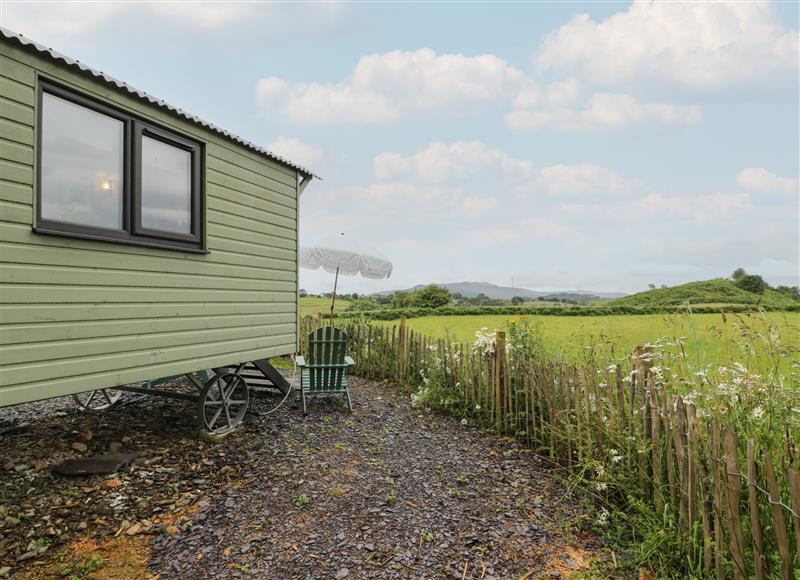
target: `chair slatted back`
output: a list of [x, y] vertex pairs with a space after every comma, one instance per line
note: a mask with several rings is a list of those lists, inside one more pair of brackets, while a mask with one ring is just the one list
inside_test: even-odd
[[337, 327], [326, 326], [313, 331], [309, 336], [308, 364], [309, 378], [308, 386], [309, 390], [314, 392], [337, 391], [342, 390], [342, 382], [347, 366], [345, 362], [347, 340], [347, 334]]

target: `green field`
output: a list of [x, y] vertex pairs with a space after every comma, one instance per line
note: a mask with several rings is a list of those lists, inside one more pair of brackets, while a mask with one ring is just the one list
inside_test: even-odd
[[[800, 350], [800, 313], [780, 313], [772, 312], [765, 314], [726, 314], [724, 319], [722, 314], [668, 315], [573, 316], [529, 316], [539, 327], [548, 350], [569, 356], [578, 355], [588, 347], [602, 345], [606, 348], [613, 344], [617, 355], [631, 352], [636, 346], [654, 342], [663, 337], [684, 338], [685, 348], [690, 360], [701, 365], [745, 360], [738, 343], [744, 342], [741, 335], [747, 329], [766, 334], [768, 324], [779, 328], [782, 343]], [[510, 315], [486, 315], [481, 316], [434, 316], [408, 319], [407, 324], [409, 328], [427, 335], [442, 338], [448, 337], [454, 341], [472, 341], [476, 330], [486, 327], [490, 330], [507, 328]], [[788, 357], [781, 366], [790, 369], [790, 361]], [[396, 325], [398, 321], [380, 322], [389, 326]], [[798, 359], [796, 351], [793, 358]]]
[[[739, 345], [743, 343], [742, 333], [747, 332], [756, 337], [749, 340], [758, 347], [763, 341], [758, 335], [768, 336], [767, 326], [772, 325], [779, 330], [781, 343], [796, 350], [781, 363], [782, 368], [790, 371], [792, 358], [797, 362], [800, 348], [800, 312], [770, 312], [765, 314], [700, 314], [585, 316], [555, 316], [533, 315], [525, 317], [537, 324], [546, 347], [554, 353], [571, 357], [584, 353], [587, 347], [600, 347], [607, 350], [613, 345], [615, 353], [619, 355], [632, 351], [636, 346], [654, 342], [663, 337], [677, 338], [684, 337], [684, 347], [691, 361], [699, 365], [739, 361], [746, 364], [746, 356]], [[429, 336], [461, 342], [474, 340], [476, 330], [483, 328], [505, 330], [512, 315], [461, 315], [457, 316], [432, 316], [412, 318], [406, 322], [409, 328]], [[328, 314], [330, 307], [330, 298], [305, 297], [300, 300], [301, 315]], [[349, 306], [349, 301], [336, 299], [336, 312], [343, 312]], [[374, 321], [390, 327], [400, 321]], [[761, 351], [756, 358], [763, 358]]]
[[[315, 316], [319, 312], [326, 314], [330, 314], [331, 299], [327, 298], [309, 297], [300, 298], [300, 312], [303, 317], [307, 315]], [[336, 299], [335, 310], [338, 313], [344, 311], [349, 306], [349, 301]]]

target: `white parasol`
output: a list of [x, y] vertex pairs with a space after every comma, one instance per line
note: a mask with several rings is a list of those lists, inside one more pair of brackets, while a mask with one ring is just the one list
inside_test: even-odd
[[343, 233], [334, 238], [325, 240], [318, 246], [300, 248], [300, 266], [307, 269], [317, 270], [322, 269], [331, 273], [335, 273], [335, 278], [331, 308], [330, 323], [333, 324], [333, 315], [339, 274], [348, 275], [360, 275], [366, 278], [375, 279], [386, 279], [390, 277], [393, 269], [392, 263], [364, 244], [361, 244], [345, 237]]

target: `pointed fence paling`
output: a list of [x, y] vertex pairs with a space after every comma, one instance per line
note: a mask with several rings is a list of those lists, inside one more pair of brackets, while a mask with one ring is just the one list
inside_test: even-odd
[[[422, 386], [431, 369], [439, 368], [453, 401], [450, 411], [502, 434], [521, 438], [566, 468], [596, 466], [594, 476], [606, 468], [625, 473], [636, 485], [638, 496], [646, 501], [680, 537], [694, 569], [705, 577], [730, 578], [796, 578], [800, 567], [800, 443], [787, 437], [779, 458], [760, 446], [757, 441], [737, 436], [734, 426], [722, 424], [719, 419], [699, 417], [695, 406], [672, 394], [650, 369], [647, 349], [636, 349], [630, 367], [580, 368], [571, 364], [514, 356], [508, 351], [505, 333], [498, 331], [493, 345], [483, 348], [428, 337], [407, 328], [404, 318], [397, 327], [351, 323], [343, 326], [350, 339], [349, 350], [355, 361], [355, 373], [368, 378], [414, 387]], [[607, 490], [605, 500], [613, 504], [631, 490]], [[304, 322], [304, 336], [320, 323], [308, 317]]]

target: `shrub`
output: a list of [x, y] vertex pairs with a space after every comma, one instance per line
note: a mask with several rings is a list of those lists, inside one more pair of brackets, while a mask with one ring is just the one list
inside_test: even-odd
[[409, 307], [413, 305], [414, 299], [412, 293], [405, 291], [396, 291], [392, 296], [391, 303], [393, 308], [405, 308]]
[[763, 294], [766, 289], [767, 289], [768, 285], [760, 275], [746, 274], [736, 279], [734, 283], [740, 289], [757, 294]]
[[450, 303], [451, 299], [450, 292], [446, 289], [432, 284], [424, 288], [419, 290], [414, 293], [414, 305], [419, 307], [428, 308], [436, 308], [444, 306]]
[[371, 299], [367, 298], [357, 298], [349, 303], [346, 312], [362, 312], [372, 310], [379, 308], [379, 304], [375, 301]]
[[791, 286], [780, 285], [775, 288], [776, 291], [780, 293], [788, 296], [796, 300], [800, 300], [800, 287], [796, 286], [789, 287]]

